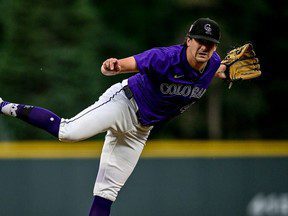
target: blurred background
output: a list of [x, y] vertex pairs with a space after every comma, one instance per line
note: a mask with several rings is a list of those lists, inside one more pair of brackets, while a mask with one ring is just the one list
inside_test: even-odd
[[[182, 115], [152, 130], [151, 140], [174, 140], [179, 143], [183, 140], [218, 140], [233, 146], [232, 140], [256, 140], [260, 144], [273, 149], [275, 142], [286, 143], [286, 155], [253, 157], [221, 158], [194, 157], [173, 159], [165, 158], [142, 159], [130, 181], [131, 187], [124, 188], [126, 192], [114, 208], [112, 215], [225, 215], [276, 216], [288, 215], [288, 161], [287, 157], [288, 117], [285, 101], [288, 93], [288, 76], [285, 58], [288, 51], [287, 30], [288, 3], [283, 0], [154, 0], [126, 1], [92, 0], [54, 0], [46, 1], [24, 0], [0, 0], [0, 95], [4, 100], [47, 108], [64, 118], [70, 118], [97, 100], [110, 85], [130, 76], [126, 74], [108, 78], [101, 74], [100, 69], [103, 61], [110, 57], [124, 58], [157, 46], [167, 46], [182, 43], [191, 24], [199, 17], [208, 17], [217, 21], [222, 29], [222, 36], [218, 51], [222, 59], [228, 50], [248, 42], [252, 42], [262, 67], [262, 76], [254, 80], [236, 83], [230, 90], [224, 81], [215, 79], [203, 98]], [[98, 158], [82, 160], [75, 158], [68, 160], [8, 158], [0, 159], [0, 215], [11, 216], [23, 212], [27, 215], [86, 215], [90, 205], [92, 188], [98, 165]], [[20, 141], [37, 140], [41, 141], [54, 140], [52, 136], [40, 130], [9, 117], [0, 116], [0, 139], [4, 147]], [[102, 142], [104, 134], [91, 138], [91, 142]], [[138, 202], [134, 195], [144, 194]], [[162, 200], [156, 209], [154, 202]], [[60, 198], [55, 199], [55, 190]], [[179, 167], [183, 168], [183, 173], [179, 173]], [[173, 190], [176, 185], [182, 188]]]

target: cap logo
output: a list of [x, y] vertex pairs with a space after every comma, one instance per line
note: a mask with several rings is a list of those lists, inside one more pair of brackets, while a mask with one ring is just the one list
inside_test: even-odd
[[210, 24], [205, 24], [204, 27], [206, 35], [207, 34], [212, 35], [212, 29]]

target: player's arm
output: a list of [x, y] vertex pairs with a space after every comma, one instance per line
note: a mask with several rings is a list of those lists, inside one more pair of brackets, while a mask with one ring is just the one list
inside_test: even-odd
[[130, 57], [124, 58], [122, 59], [110, 58], [104, 61], [101, 67], [101, 73], [107, 76], [110, 76], [118, 74], [134, 72], [138, 72], [138, 70], [136, 62], [134, 57], [132, 56]]
[[226, 69], [226, 66], [223, 64], [221, 64], [215, 74], [215, 77], [222, 79], [225, 79], [226, 77], [225, 73], [224, 73]]

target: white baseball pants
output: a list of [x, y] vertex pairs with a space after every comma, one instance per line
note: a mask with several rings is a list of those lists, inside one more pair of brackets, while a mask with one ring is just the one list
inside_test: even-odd
[[122, 83], [118, 83], [112, 86], [91, 106], [87, 108], [71, 119], [62, 119], [60, 124], [59, 137], [60, 141], [77, 141], [86, 139], [102, 132], [108, 131], [107, 132], [101, 155], [99, 168], [93, 192], [96, 195], [110, 200], [115, 201], [119, 191], [122, 187], [132, 172], [137, 163], [148, 137], [152, 127], [142, 126], [138, 121], [136, 114], [138, 108], [133, 98], [129, 100], [125, 95], [123, 88], [128, 83], [125, 79]]

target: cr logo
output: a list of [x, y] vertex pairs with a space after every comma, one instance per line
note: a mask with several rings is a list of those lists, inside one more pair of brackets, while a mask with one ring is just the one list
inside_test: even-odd
[[211, 35], [212, 33], [212, 29], [210, 24], [206, 24], [205, 23], [204, 28], [206, 32], [204, 33]]

